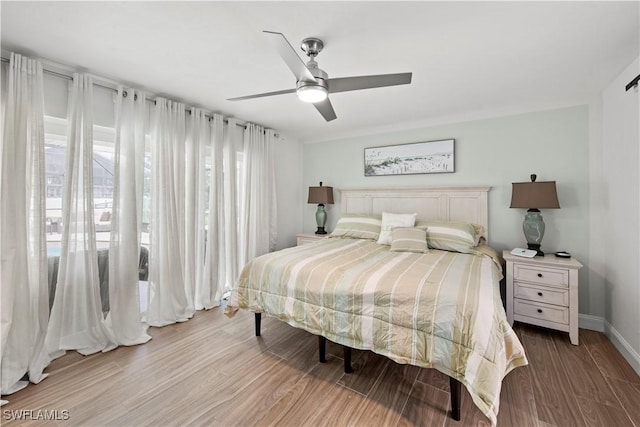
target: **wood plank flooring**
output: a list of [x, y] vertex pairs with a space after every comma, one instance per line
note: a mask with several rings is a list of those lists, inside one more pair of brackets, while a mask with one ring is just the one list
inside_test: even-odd
[[[438, 371], [397, 364], [370, 352], [353, 350], [354, 374], [343, 374], [342, 347], [327, 342], [327, 363], [318, 363], [317, 337], [270, 318], [263, 318], [262, 337], [254, 337], [252, 313], [240, 312], [232, 319], [227, 319], [219, 308], [197, 313], [191, 321], [159, 328], [149, 328], [153, 339], [145, 345], [118, 348], [110, 352], [84, 357], [72, 351], [47, 367], [48, 378], [6, 398], [11, 402], [2, 407], [2, 425], [123, 426], [269, 426], [488, 426], [489, 422], [473, 404], [463, 387], [461, 422], [449, 418], [449, 379]], [[513, 370], [503, 381], [498, 426], [640, 426], [640, 378], [603, 334], [580, 329], [580, 346], [571, 345], [567, 334], [516, 323], [515, 329], [526, 350], [531, 365]], [[33, 418], [20, 421], [13, 419], [16, 415]]]

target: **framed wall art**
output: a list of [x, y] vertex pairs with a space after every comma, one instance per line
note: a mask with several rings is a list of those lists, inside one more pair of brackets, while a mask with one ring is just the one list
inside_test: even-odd
[[454, 139], [422, 142], [376, 147], [364, 148], [364, 170], [365, 176], [373, 176], [419, 174], [440, 173], [454, 173]]

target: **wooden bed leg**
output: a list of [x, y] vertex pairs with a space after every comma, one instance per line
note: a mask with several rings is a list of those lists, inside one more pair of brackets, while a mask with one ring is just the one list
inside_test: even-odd
[[326, 361], [326, 338], [322, 336], [318, 336], [319, 346], [319, 362], [321, 363], [325, 363]]
[[451, 398], [452, 418], [457, 421], [460, 421], [461, 400], [462, 384], [458, 381], [451, 377], [450, 378], [450, 390]]
[[344, 367], [344, 372], [347, 373], [352, 373], [353, 369], [351, 365], [351, 348], [346, 346], [343, 346]]
[[261, 334], [261, 313], [254, 313], [255, 315], [255, 334], [256, 336], [260, 336]]

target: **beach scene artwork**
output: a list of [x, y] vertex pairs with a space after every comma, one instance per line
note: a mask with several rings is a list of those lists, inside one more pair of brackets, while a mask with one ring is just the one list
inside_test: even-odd
[[377, 147], [365, 148], [365, 176], [401, 175], [408, 174], [449, 173], [454, 172], [454, 139], [443, 140]]

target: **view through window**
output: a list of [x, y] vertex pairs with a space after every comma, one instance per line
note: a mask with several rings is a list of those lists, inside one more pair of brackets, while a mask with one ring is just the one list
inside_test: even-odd
[[[64, 226], [62, 213], [67, 162], [66, 120], [50, 117], [46, 117], [45, 150], [46, 196], [46, 219], [47, 251], [49, 256], [59, 256]], [[113, 213], [114, 177], [114, 129], [95, 125], [94, 130], [93, 165], [94, 218], [97, 249], [105, 249], [109, 247], [111, 224]], [[148, 153], [145, 157], [144, 177], [142, 231], [141, 240], [142, 245], [148, 247], [149, 243], [150, 195], [150, 157]]]
[[[46, 184], [46, 220], [47, 252], [50, 258], [60, 256], [63, 230], [65, 226], [62, 214], [66, 175], [67, 137], [67, 121], [64, 119], [45, 116], [45, 162]], [[98, 250], [108, 249], [110, 241], [111, 225], [113, 214], [114, 178], [115, 168], [114, 158], [115, 140], [115, 129], [94, 124], [93, 160], [94, 223]], [[145, 146], [141, 235], [141, 245], [149, 250], [151, 225], [151, 147], [150, 135], [146, 135]], [[204, 157], [205, 177], [206, 175], [204, 224], [206, 230], [209, 216], [209, 184], [212, 172], [212, 154], [208, 149]], [[242, 151], [236, 151], [235, 175], [237, 192], [236, 205], [239, 214], [242, 200], [242, 181], [243, 155]], [[224, 176], [229, 174], [229, 166], [225, 161]], [[224, 209], [217, 205], [214, 209]]]

